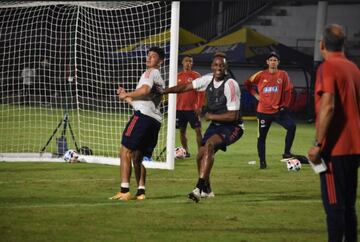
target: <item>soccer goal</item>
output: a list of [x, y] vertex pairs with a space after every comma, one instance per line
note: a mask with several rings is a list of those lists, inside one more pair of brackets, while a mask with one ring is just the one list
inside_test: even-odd
[[[161, 1], [157, 2], [135, 1], [90, 2], [76, 1], [53, 2], [29, 1], [9, 1], [0, 3], [0, 59], [1, 63], [0, 68], [0, 161], [63, 161], [62, 154], [68, 149], [78, 150], [81, 160], [86, 162], [119, 165], [119, 150], [122, 132], [133, 111], [131, 106], [118, 100], [115, 89], [120, 85], [129, 90], [133, 90], [145, 68], [145, 59], [148, 49], [152, 46], [162, 47], [166, 54], [165, 63], [160, 70], [167, 86], [176, 84], [178, 47], [179, 13], [180, 2]], [[161, 102], [163, 121], [157, 145], [152, 157], [143, 163], [150, 168], [174, 169], [175, 119], [175, 95], [170, 95]]]

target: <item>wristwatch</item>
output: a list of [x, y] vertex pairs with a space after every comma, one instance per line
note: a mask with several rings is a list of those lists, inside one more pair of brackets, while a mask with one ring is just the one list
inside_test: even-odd
[[322, 143], [321, 143], [317, 140], [314, 141], [314, 146], [317, 147], [321, 147], [322, 145]]

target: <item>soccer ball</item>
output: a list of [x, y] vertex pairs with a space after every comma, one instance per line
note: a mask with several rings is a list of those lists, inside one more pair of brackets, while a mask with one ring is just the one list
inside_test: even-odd
[[175, 158], [180, 159], [184, 159], [186, 157], [186, 153], [187, 153], [185, 149], [184, 148], [180, 146], [181, 147], [176, 147], [175, 150]]
[[63, 157], [63, 159], [67, 162], [71, 163], [75, 163], [79, 162], [78, 157], [79, 159], [79, 156], [77, 152], [73, 150], [69, 150], [67, 151], [66, 151]]
[[300, 170], [301, 168], [301, 163], [298, 159], [294, 158], [290, 158], [292, 159], [287, 160], [287, 167], [288, 171], [294, 171], [296, 172]]

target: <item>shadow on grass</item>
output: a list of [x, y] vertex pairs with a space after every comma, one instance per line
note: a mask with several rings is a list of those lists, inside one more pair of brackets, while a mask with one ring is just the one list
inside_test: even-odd
[[[303, 227], [298, 226], [292, 227], [290, 226], [285, 229], [286, 228], [271, 228], [255, 227], [249, 228], [251, 227], [243, 227], [239, 226], [233, 227], [230, 226], [226, 228], [221, 228], [211, 227], [211, 231], [213, 232], [217, 232], [221, 234], [223, 232], [233, 232], [240, 233], [251, 234], [251, 235], [259, 233], [264, 234], [314, 234], [318, 235], [320, 231], [319, 230], [318, 228], [311, 229]], [[197, 229], [191, 228], [181, 228], [182, 233], [183, 231], [196, 232]], [[204, 228], [198, 228], [199, 232], [204, 232]], [[171, 230], [178, 231], [178, 229], [175, 229], [167, 228], [167, 230]]]
[[263, 192], [258, 192], [254, 193], [250, 192], [246, 192], [238, 191], [240, 192], [222, 193], [216, 193], [217, 198], [218, 197], [220, 196], [225, 197], [232, 197], [246, 195], [246, 198], [245, 196], [241, 197], [248, 202], [253, 202], [274, 201], [299, 201], [310, 200], [308, 201], [316, 200], [320, 200], [320, 196], [297, 194], [298, 195], [284, 194], [274, 194]]

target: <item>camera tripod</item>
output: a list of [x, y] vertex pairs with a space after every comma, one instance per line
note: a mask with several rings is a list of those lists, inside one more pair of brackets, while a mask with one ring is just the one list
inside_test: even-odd
[[63, 124], [63, 129], [60, 138], [56, 139], [57, 143], [58, 149], [57, 155], [59, 156], [62, 155], [68, 150], [66, 138], [66, 131], [68, 126], [69, 128], [72, 139], [75, 145], [76, 149], [77, 152], [81, 151], [80, 150], [75, 139], [75, 136], [71, 126], [68, 114], [69, 106], [68, 100], [71, 96], [71, 84], [75, 78], [68, 73], [69, 69], [69, 65], [66, 66], [67, 75], [66, 77], [68, 85], [68, 89], [65, 85], [66, 91], [66, 101], [64, 105], [64, 116], [62, 120], [60, 120], [60, 121], [45, 145], [41, 150], [40, 153], [43, 153], [48, 145], [55, 135], [62, 124]]
[[67, 148], [67, 144], [65, 136], [66, 134], [67, 127], [69, 127], [69, 128], [73, 142], [74, 142], [77, 152], [80, 150], [75, 139], [75, 136], [70, 123], [67, 112], [66, 114], [65, 112], [63, 119], [61, 120], [60, 121], [45, 145], [41, 150], [40, 153], [43, 153], [46, 148], [49, 144], [55, 135], [62, 124], [63, 124], [63, 129], [61, 135], [59, 143], [61, 142], [60, 146], [62, 145], [62, 148], [58, 147], [60, 152], [58, 152], [58, 155], [63, 155], [60, 153], [62, 153], [66, 152]]

